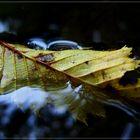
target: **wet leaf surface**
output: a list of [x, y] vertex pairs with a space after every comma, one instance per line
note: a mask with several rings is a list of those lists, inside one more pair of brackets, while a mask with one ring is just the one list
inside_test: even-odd
[[[10, 100], [22, 108], [26, 105], [36, 112], [47, 103], [53, 103], [56, 107], [62, 106], [66, 106], [69, 111], [73, 113], [73, 116], [77, 119], [83, 121], [86, 125], [86, 119], [87, 114], [91, 113], [91, 114], [104, 117], [105, 115], [104, 104], [111, 105], [119, 107], [120, 104], [124, 110], [128, 115], [133, 110], [129, 111], [125, 105], [122, 106], [120, 102], [116, 102], [112, 100], [114, 97], [119, 100], [121, 100], [116, 96], [112, 97], [112, 95], [105, 89], [106, 85], [110, 85], [117, 91], [124, 96], [125, 90], [126, 92], [128, 88], [132, 89], [129, 91], [135, 90], [135, 88], [139, 88], [139, 82], [135, 84], [128, 85], [126, 86], [120, 85], [119, 80], [127, 71], [133, 70], [137, 68], [139, 64], [139, 61], [129, 57], [131, 52], [131, 48], [123, 47], [122, 49], [111, 51], [78, 50], [51, 51], [38, 50], [30, 49], [25, 46], [16, 44], [10, 44], [1, 41], [1, 89], [1, 94], [7, 93], [15, 90], [15, 92], [5, 95], [1, 95], [1, 101]], [[39, 98], [37, 98], [31, 94], [30, 90], [24, 93], [19, 94], [17, 89], [25, 86], [42, 88], [47, 93], [39, 94]], [[66, 92], [67, 87], [71, 88]], [[35, 97], [36, 99], [30, 100]]]

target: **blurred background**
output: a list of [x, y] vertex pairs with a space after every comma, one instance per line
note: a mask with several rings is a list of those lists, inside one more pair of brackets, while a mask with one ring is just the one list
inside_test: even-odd
[[[113, 49], [120, 48], [125, 45], [133, 47], [135, 55], [139, 58], [140, 48], [140, 9], [140, 3], [81, 3], [83, 2], [75, 3], [41, 3], [37, 2], [19, 3], [14, 3], [0, 3], [0, 39], [13, 43], [28, 44], [30, 39], [38, 38], [45, 43], [50, 40], [57, 39], [65, 39], [74, 41], [79, 43], [80, 45], [88, 47], [93, 47], [93, 49], [102, 50]], [[65, 112], [58, 114], [53, 113], [54, 106], [43, 107], [40, 112], [41, 115], [37, 116], [29, 110], [23, 112], [14, 106], [2, 105], [0, 107], [0, 139], [9, 138], [25, 138], [29, 139], [50, 138], [55, 139], [59, 137], [60, 139], [71, 138], [101, 138], [115, 138], [128, 139], [133, 137], [137, 138], [140, 137], [139, 131], [140, 127], [132, 118], [128, 116], [122, 111], [116, 108], [110, 107], [106, 107], [107, 113], [107, 118], [94, 117], [89, 115], [88, 120], [89, 127], [78, 121], [74, 121], [70, 113], [69, 112]]]
[[22, 40], [30, 38], [36, 36], [45, 38], [47, 40], [54, 38], [62, 38], [72, 40], [80, 43], [86, 46], [93, 46], [98, 43], [106, 45], [110, 48], [118, 46], [116, 45], [132, 44], [133, 47], [138, 46], [139, 39], [140, 39], [139, 35], [140, 29], [139, 25], [140, 23], [139, 17], [140, 13], [140, 7], [139, 3], [79, 3], [37, 3], [10, 3], [6, 4], [2, 3], [0, 5], [0, 32], [9, 32], [14, 34], [21, 38]]

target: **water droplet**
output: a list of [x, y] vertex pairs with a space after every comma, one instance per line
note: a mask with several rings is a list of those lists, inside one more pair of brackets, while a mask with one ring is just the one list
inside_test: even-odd
[[27, 46], [33, 49], [42, 50], [46, 50], [47, 49], [47, 45], [44, 39], [43, 38], [35, 37], [37, 38], [32, 38], [26, 41], [28, 42], [25, 44], [29, 45]]
[[82, 47], [77, 43], [73, 41], [67, 40], [55, 40], [53, 41], [48, 41], [48, 46], [46, 47], [50, 50], [58, 51], [62, 50], [77, 49], [82, 49]]

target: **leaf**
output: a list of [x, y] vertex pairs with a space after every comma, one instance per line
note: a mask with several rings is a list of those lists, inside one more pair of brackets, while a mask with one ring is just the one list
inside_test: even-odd
[[[132, 49], [125, 46], [121, 49], [112, 51], [104, 51], [82, 50], [74, 50], [54, 51], [50, 51], [36, 50], [30, 49], [22, 45], [16, 44], [11, 44], [0, 41], [0, 74], [1, 80], [0, 93], [2, 94], [10, 92], [25, 86], [35, 87], [39, 87], [49, 92], [53, 91], [51, 95], [50, 101], [54, 102], [58, 106], [67, 105], [69, 110], [73, 113], [76, 118], [86, 123], [86, 114], [89, 113], [100, 116], [105, 116], [105, 111], [103, 105], [106, 102], [111, 98], [104, 89], [107, 83], [108, 83], [116, 89], [122, 91], [122, 89], [119, 89], [119, 79], [123, 76], [125, 72], [136, 69], [139, 65], [140, 61], [129, 58]], [[68, 93], [64, 94], [59, 91], [61, 89], [65, 89], [69, 81], [73, 89]], [[132, 89], [137, 88], [132, 85]]]

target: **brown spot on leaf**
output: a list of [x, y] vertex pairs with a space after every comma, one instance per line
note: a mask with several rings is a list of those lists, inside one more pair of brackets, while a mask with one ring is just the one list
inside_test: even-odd
[[39, 54], [36, 58], [38, 60], [44, 62], [50, 62], [54, 61], [54, 57], [55, 58], [53, 54], [51, 53], [49, 54], [45, 54], [45, 55], [43, 54]]

